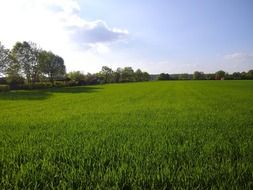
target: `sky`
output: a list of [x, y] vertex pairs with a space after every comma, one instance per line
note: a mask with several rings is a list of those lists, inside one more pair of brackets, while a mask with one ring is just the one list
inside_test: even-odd
[[253, 0], [129, 0], [125, 1], [113, 0], [0, 0], [0, 40], [5, 47], [10, 48], [18, 41], [31, 41], [36, 43], [42, 48], [53, 52], [64, 58], [67, 71], [79, 70], [85, 73], [90, 72], [97, 72], [105, 65], [115, 69], [119, 67], [131, 66], [135, 69], [140, 69], [153, 74], [164, 72], [169, 73], [192, 73], [196, 71], [202, 71], [206, 73], [222, 70], [231, 73], [237, 71], [247, 71], [253, 68]]

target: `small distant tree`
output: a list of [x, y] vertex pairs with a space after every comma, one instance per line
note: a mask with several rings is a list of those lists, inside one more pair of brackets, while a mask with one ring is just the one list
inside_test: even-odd
[[134, 74], [135, 78], [135, 81], [140, 82], [138, 81], [143, 81], [143, 72], [139, 69], [137, 69]]
[[162, 73], [158, 76], [158, 80], [170, 80], [170, 75], [167, 73]]
[[240, 80], [241, 78], [241, 73], [239, 72], [234, 72], [232, 75], [233, 79], [236, 80]]
[[188, 73], [181, 73], [183, 74], [179, 74], [179, 80], [189, 80], [190, 78]]
[[193, 75], [193, 79], [196, 80], [204, 80], [205, 79], [205, 75], [204, 72], [195, 71]]
[[247, 74], [247, 79], [253, 79], [253, 70], [249, 70]]
[[77, 71], [73, 71], [71, 72], [70, 72], [67, 74], [68, 78], [69, 78], [73, 81], [77, 82], [78, 85], [85, 85], [86, 83], [86, 78], [85, 74], [81, 73], [83, 72]]
[[143, 81], [149, 81], [150, 79], [150, 74], [147, 72], [143, 72]]
[[208, 80], [215, 80], [215, 74], [211, 73], [207, 73], [209, 74], [205, 74], [205, 78]]
[[99, 77], [101, 81], [101, 83], [109, 83], [113, 82], [113, 70], [110, 68], [106, 66], [103, 66], [102, 69], [98, 74]]
[[122, 71], [122, 77], [121, 75], [122, 79], [122, 82], [131, 82], [135, 81], [134, 74], [134, 69], [133, 71], [132, 67], [125, 67]]
[[218, 70], [215, 74], [215, 78], [216, 80], [220, 80], [224, 79], [226, 74], [225, 71], [221, 70], [219, 72]]
[[245, 72], [241, 72], [241, 79], [243, 80], [247, 79], [247, 73]]
[[122, 82], [122, 68], [117, 68], [117, 70], [113, 72], [113, 78], [114, 82], [118, 83], [121, 82]]
[[86, 76], [86, 80], [87, 84], [92, 85], [99, 84], [99, 80], [96, 74], [94, 74], [88, 73]]

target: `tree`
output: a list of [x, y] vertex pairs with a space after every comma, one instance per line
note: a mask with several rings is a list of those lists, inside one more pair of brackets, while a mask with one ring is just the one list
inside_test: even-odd
[[247, 74], [247, 79], [253, 79], [253, 70], [249, 70]]
[[110, 68], [106, 66], [103, 66], [102, 69], [103, 70], [99, 72], [98, 75], [102, 83], [109, 83], [113, 82], [113, 70]]
[[158, 80], [170, 80], [170, 75], [168, 73], [164, 74], [166, 73], [162, 73], [158, 76]]
[[243, 80], [247, 79], [247, 73], [245, 72], [241, 72], [241, 79]]
[[98, 84], [99, 82], [98, 83], [98, 79], [96, 75], [97, 74], [93, 74], [89, 73], [86, 75], [86, 78], [87, 84], [92, 85]]
[[181, 73], [183, 74], [179, 74], [179, 80], [189, 80], [190, 78], [188, 73]]
[[39, 51], [36, 44], [31, 42], [27, 43], [29, 42], [24, 41], [23, 43], [17, 42], [14, 46], [12, 50], [12, 53], [15, 59], [20, 65], [22, 70], [26, 77], [28, 83], [35, 82], [38, 80], [39, 68], [38, 60], [39, 52]]
[[204, 72], [195, 71], [193, 75], [193, 79], [196, 80], [204, 80], [205, 79], [205, 75]]
[[114, 72], [113, 73], [114, 82], [118, 83], [122, 81], [122, 68], [116, 68], [118, 69]]
[[233, 79], [236, 80], [240, 80], [241, 78], [241, 73], [239, 72], [234, 72], [232, 75]]
[[46, 74], [49, 79], [49, 81], [53, 84], [56, 79], [63, 78], [66, 73], [66, 69], [64, 64], [64, 60], [60, 56], [56, 55], [51, 52], [43, 51], [41, 51], [39, 55], [39, 63], [42, 73]]
[[149, 81], [150, 80], [150, 76], [148, 72], [143, 72], [143, 81]]
[[134, 74], [134, 69], [133, 71], [132, 67], [125, 67], [122, 71], [122, 77], [121, 75], [122, 79], [122, 82], [131, 82], [135, 81]]
[[137, 82], [142, 81], [143, 81], [143, 72], [139, 69], [137, 69], [134, 74], [135, 76], [135, 81], [139, 81]]
[[215, 74], [215, 78], [216, 80], [220, 80], [224, 79], [226, 74], [225, 71], [221, 70], [219, 72], [218, 70]]
[[9, 50], [7, 49], [5, 49], [5, 48], [1, 43], [0, 41], [0, 76], [4, 74], [7, 68], [11, 61], [10, 54]]
[[67, 74], [68, 78], [69, 78], [73, 81], [77, 82], [78, 85], [85, 85], [86, 83], [86, 77], [82, 72], [78, 71], [73, 71], [71, 72], [70, 72]]
[[22, 76], [21, 67], [19, 63], [15, 60], [15, 58], [10, 55], [10, 58], [11, 60], [7, 66], [5, 71], [6, 77], [6, 81], [10, 84], [11, 88], [15, 88], [14, 89], [20, 84], [22, 84], [26, 81], [25, 80]]

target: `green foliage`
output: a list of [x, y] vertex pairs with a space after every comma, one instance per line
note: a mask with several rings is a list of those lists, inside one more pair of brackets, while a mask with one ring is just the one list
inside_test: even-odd
[[205, 74], [203, 72], [195, 71], [193, 75], [193, 79], [196, 80], [202, 80], [206, 79], [205, 76]]
[[86, 83], [86, 77], [82, 72], [78, 71], [71, 71], [73, 72], [69, 72], [67, 75], [68, 77], [71, 81], [75, 81], [77, 82], [76, 85], [85, 85]]
[[21, 84], [16, 87], [16, 89], [30, 90], [37, 89], [47, 89], [52, 87], [52, 84], [48, 82], [39, 82], [37, 83], [25, 84]]
[[225, 75], [226, 75], [225, 71], [221, 70], [219, 72], [218, 70], [215, 74], [215, 78], [216, 80], [220, 80], [225, 79]]
[[0, 85], [0, 92], [8, 92], [10, 90], [9, 85]]
[[179, 74], [179, 78], [177, 79], [182, 80], [190, 80], [191, 78], [189, 74], [187, 73], [181, 73], [183, 74]]
[[42, 50], [39, 54], [39, 59], [38, 57], [40, 68], [42, 73], [46, 74], [52, 84], [55, 83], [53, 82], [59, 78], [64, 78], [64, 77], [66, 73], [66, 69], [64, 64], [64, 60], [60, 56], [56, 55], [51, 52], [43, 51]]
[[64, 88], [56, 88], [34, 91], [12, 91], [0, 94], [0, 189], [252, 189], [253, 153], [253, 81], [171, 81], [166, 82], [156, 82], [104, 85]]
[[55, 87], [63, 87], [67, 86], [65, 82], [61, 81], [55, 81], [54, 84]]
[[9, 52], [1, 43], [0, 41], [0, 76], [4, 74], [7, 66], [10, 61]]
[[249, 70], [247, 74], [247, 77], [245, 78], [252, 80], [253, 80], [253, 70]]
[[147, 81], [149, 81], [150, 77], [150, 76], [147, 72], [143, 72], [139, 69], [137, 69], [134, 73], [134, 77], [136, 82]]
[[29, 84], [38, 82], [43, 81], [49, 81], [53, 84], [55, 80], [61, 80], [65, 79], [66, 70], [63, 58], [50, 52], [45, 51], [38, 48], [36, 44], [32, 42], [28, 42], [24, 41], [25, 42], [17, 42], [13, 47], [10, 52], [7, 48], [6, 50], [0, 41], [0, 77], [4, 76], [13, 88], [18, 85], [16, 84], [20, 84], [20, 79], [25, 77], [25, 82]]
[[38, 81], [39, 69], [38, 57], [39, 51], [36, 44], [31, 42], [28, 42], [24, 41], [23, 43], [19, 42], [17, 42], [14, 46], [12, 50], [12, 53], [16, 61], [20, 66], [26, 77], [28, 83], [34, 82]]
[[113, 70], [110, 68], [106, 66], [103, 66], [102, 69], [97, 75], [99, 77], [100, 83], [104, 84], [105, 83], [112, 83], [113, 81]]
[[162, 73], [158, 76], [158, 80], [170, 80], [170, 75], [167, 73]]

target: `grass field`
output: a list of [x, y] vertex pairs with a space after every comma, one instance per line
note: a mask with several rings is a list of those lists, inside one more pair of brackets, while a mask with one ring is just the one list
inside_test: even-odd
[[167, 189], [253, 189], [253, 81], [172, 81], [168, 82], [155, 82], [78, 87], [56, 89], [36, 91], [14, 91], [0, 94], [0, 189], [51, 189], [55, 188], [64, 189]]

